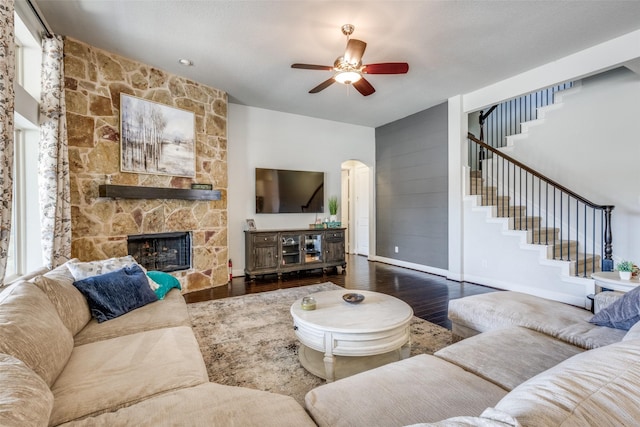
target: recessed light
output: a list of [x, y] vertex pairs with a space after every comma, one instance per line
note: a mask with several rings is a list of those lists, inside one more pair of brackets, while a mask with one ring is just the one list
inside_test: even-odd
[[182, 65], [187, 66], [193, 66], [193, 61], [192, 61], [188, 59], [182, 58], [177, 61]]

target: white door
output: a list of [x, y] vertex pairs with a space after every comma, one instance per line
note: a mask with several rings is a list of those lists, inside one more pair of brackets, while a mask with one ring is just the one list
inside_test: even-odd
[[360, 255], [369, 256], [369, 168], [363, 165], [356, 167], [355, 176], [355, 202], [356, 234], [356, 245], [355, 252]]
[[345, 253], [352, 253], [350, 238], [350, 206], [350, 173], [349, 169], [341, 169], [341, 202], [340, 219], [342, 227], [348, 228], [345, 231]]

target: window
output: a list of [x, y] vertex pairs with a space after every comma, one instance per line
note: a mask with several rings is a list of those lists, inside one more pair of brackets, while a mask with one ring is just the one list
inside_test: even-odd
[[37, 172], [39, 138], [38, 115], [40, 92], [41, 42], [37, 31], [27, 28], [26, 21], [18, 5], [22, 2], [16, 2], [15, 29], [16, 41], [15, 112], [13, 194], [12, 224], [5, 282], [43, 265], [40, 238], [40, 228]]

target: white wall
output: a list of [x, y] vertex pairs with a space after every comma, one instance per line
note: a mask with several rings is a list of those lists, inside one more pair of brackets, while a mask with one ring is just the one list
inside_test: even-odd
[[[600, 73], [617, 67], [640, 57], [640, 30], [625, 35], [531, 70], [469, 93], [450, 98], [449, 103], [461, 101], [462, 105], [461, 112], [467, 114], [497, 103], [546, 87]], [[474, 248], [473, 242], [468, 239], [467, 232], [462, 222], [450, 222], [449, 260], [461, 259], [463, 263], [459, 271], [452, 271], [459, 280], [466, 279], [467, 265], [474, 262], [473, 254], [491, 252], [484, 242], [481, 248]], [[455, 170], [455, 166], [451, 162], [453, 158], [465, 159], [466, 135], [467, 118], [461, 119], [456, 115], [450, 115], [449, 120], [450, 148], [450, 176], [460, 182], [461, 169]], [[462, 204], [463, 193], [461, 184], [452, 188], [450, 184], [450, 215], [458, 215], [458, 210]], [[476, 277], [474, 273], [473, 281], [490, 284], [491, 280], [484, 281], [481, 275]], [[637, 192], [634, 192], [632, 197], [637, 198]], [[634, 122], [627, 125], [634, 128]], [[513, 279], [506, 277], [504, 281]], [[458, 167], [463, 166], [461, 161]], [[456, 268], [455, 264], [449, 267]]]
[[[615, 206], [612, 216], [612, 228], [614, 240], [613, 250], [614, 260], [626, 259], [640, 263], [640, 146], [636, 121], [640, 116], [640, 76], [623, 67], [583, 80], [582, 85], [562, 96], [562, 108], [547, 113], [541, 125], [529, 128], [526, 139], [516, 141], [510, 155], [566, 186], [596, 204]], [[547, 153], [555, 153], [551, 158]]]
[[[325, 208], [327, 198], [332, 195], [341, 196], [341, 163], [348, 160], [357, 160], [374, 169], [375, 155], [375, 128], [353, 125], [234, 104], [229, 104], [228, 119], [228, 227], [229, 253], [233, 263], [233, 275], [239, 276], [244, 274], [244, 226], [246, 218], [254, 218], [258, 229], [305, 228], [316, 220], [316, 214], [255, 214], [255, 167], [321, 171], [325, 171]], [[324, 215], [317, 214], [319, 218], [329, 217], [328, 209]]]

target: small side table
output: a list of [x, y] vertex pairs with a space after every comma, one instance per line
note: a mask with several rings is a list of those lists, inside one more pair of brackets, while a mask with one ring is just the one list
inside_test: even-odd
[[633, 278], [629, 280], [624, 280], [620, 279], [618, 272], [597, 272], [590, 275], [594, 279], [596, 287], [596, 293], [599, 293], [604, 288], [623, 292], [627, 292], [640, 285], [638, 277]]

